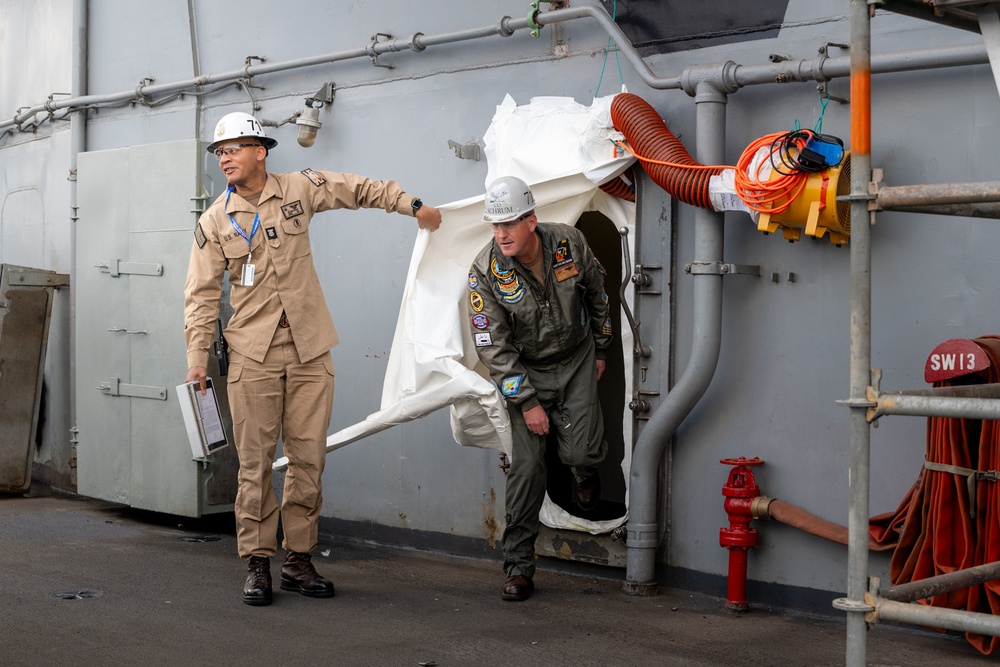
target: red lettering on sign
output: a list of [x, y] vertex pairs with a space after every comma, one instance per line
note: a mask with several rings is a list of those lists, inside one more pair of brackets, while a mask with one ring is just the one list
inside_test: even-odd
[[981, 347], [969, 339], [950, 339], [938, 345], [929, 356], [925, 365], [924, 376], [926, 382], [932, 383], [966, 375], [987, 369], [990, 365], [989, 358]]

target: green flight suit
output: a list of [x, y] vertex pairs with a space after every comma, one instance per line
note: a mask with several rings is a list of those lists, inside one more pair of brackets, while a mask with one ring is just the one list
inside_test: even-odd
[[555, 433], [560, 461], [569, 466], [578, 481], [595, 474], [607, 451], [597, 393], [596, 359], [604, 359], [613, 338], [604, 286], [605, 272], [578, 229], [564, 224], [538, 223], [536, 230], [543, 244], [545, 279], [544, 286], [517, 259], [505, 257], [492, 240], [482, 249], [470, 268], [468, 309], [476, 351], [506, 400], [512, 426], [513, 448], [505, 495], [506, 523], [502, 541], [505, 575], [534, 576], [534, 545], [539, 529], [539, 511], [544, 498], [546, 478], [545, 455], [546, 437], [529, 432], [521, 413], [540, 404], [550, 416], [550, 434]]

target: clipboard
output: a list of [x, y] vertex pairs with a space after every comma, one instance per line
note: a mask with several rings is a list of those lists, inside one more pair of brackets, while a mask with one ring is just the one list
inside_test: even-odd
[[213, 453], [230, 445], [229, 444], [212, 378], [208, 377], [206, 394], [202, 395], [198, 381], [177, 385], [176, 390], [194, 460], [205, 460]]

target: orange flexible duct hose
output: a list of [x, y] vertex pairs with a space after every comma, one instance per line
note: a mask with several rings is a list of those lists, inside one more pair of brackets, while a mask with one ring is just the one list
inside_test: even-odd
[[634, 169], [631, 165], [624, 173], [600, 185], [599, 188], [607, 194], [611, 196], [631, 202], [635, 202], [635, 188], [634, 190], [635, 176]]
[[706, 168], [693, 159], [681, 143], [670, 131], [655, 109], [636, 94], [624, 93], [615, 96], [610, 107], [613, 126], [624, 135], [638, 155], [663, 162], [670, 162], [674, 165], [663, 165], [643, 161], [643, 168], [654, 182], [674, 197], [693, 206], [713, 210], [709, 196], [709, 178], [722, 172], [722, 167]]

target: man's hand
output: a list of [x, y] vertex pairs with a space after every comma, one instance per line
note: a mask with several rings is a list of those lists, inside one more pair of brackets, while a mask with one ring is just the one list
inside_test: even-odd
[[600, 380], [605, 370], [606, 366], [606, 360], [596, 360], [596, 367], [597, 379]]
[[189, 371], [185, 383], [193, 382], [197, 380], [200, 384], [200, 390], [203, 395], [206, 393], [207, 387], [207, 379], [208, 375], [206, 367], [192, 367]]
[[419, 208], [415, 216], [420, 229], [427, 229], [432, 232], [438, 229], [442, 221], [441, 213], [439, 209], [425, 204]]
[[546, 435], [549, 431], [549, 421], [548, 416], [541, 404], [534, 407], [522, 413], [527, 427], [530, 432], [539, 435]]

